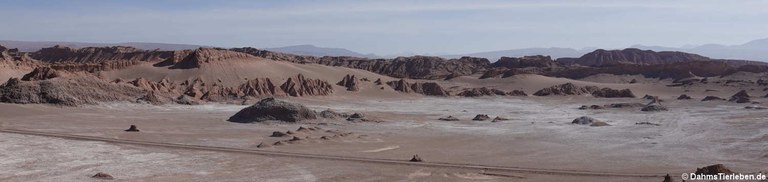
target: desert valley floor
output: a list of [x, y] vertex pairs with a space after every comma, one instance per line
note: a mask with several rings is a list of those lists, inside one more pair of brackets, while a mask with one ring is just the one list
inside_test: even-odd
[[[358, 100], [336, 97], [290, 99], [316, 110], [331, 108], [339, 111], [367, 113], [368, 117], [381, 118], [382, 122], [355, 123], [322, 119], [302, 124], [273, 123], [269, 124], [246, 124], [227, 122], [227, 118], [246, 106], [216, 104], [192, 106], [171, 105], [163, 106], [117, 103], [73, 108], [42, 105], [23, 105], [1, 104], [2, 128], [61, 133], [111, 138], [224, 147], [384, 159], [406, 160], [416, 153], [426, 161], [495, 166], [654, 175], [679, 174], [714, 163], [727, 164], [731, 169], [748, 172], [766, 171], [768, 151], [764, 143], [768, 141], [768, 113], [758, 110], [746, 110], [743, 105], [693, 101], [666, 101], [669, 112], [646, 113], [635, 109], [577, 110], [581, 104], [606, 104], [620, 102], [645, 102], [641, 99], [598, 99], [574, 96], [548, 98], [415, 98]], [[392, 181], [405, 180], [428, 181], [556, 181], [561, 178], [570, 181], [592, 181], [596, 179], [615, 181], [660, 181], [661, 177], [629, 177], [505, 172], [395, 165], [342, 161], [303, 159], [164, 148], [2, 133], [0, 158], [3, 174], [0, 179], [13, 181], [67, 179], [72, 180], [88, 180], [97, 172], [106, 172], [120, 179], [155, 181], [209, 181], [218, 179], [280, 181]], [[301, 126], [323, 128], [305, 133], [311, 138], [304, 141], [258, 149], [257, 144], [274, 142], [283, 138], [269, 137], [273, 131], [295, 130]], [[601, 119], [613, 126], [607, 127], [573, 126], [571, 119], [586, 115]], [[507, 121], [493, 123], [469, 120], [478, 113], [511, 118]], [[349, 136], [324, 140], [318, 138], [327, 134], [327, 129], [353, 133]], [[139, 126], [141, 133], [127, 133], [122, 130], [133, 124]], [[463, 121], [440, 121], [436, 119], [449, 114]], [[638, 125], [641, 121], [660, 125]]]

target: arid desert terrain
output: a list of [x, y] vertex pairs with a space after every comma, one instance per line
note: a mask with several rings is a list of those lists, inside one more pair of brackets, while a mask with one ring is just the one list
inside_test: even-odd
[[[174, 51], [146, 50], [123, 46], [74, 48], [56, 46], [29, 53], [0, 46], [0, 171], [0, 181], [95, 181], [109, 179], [120, 181], [664, 181], [667, 173], [677, 182], [683, 173], [701, 172], [701, 168], [720, 163], [732, 172], [754, 174], [768, 171], [768, 80], [768, 64], [762, 62], [714, 59], [682, 52], [658, 52], [638, 49], [598, 50], [577, 58], [553, 59], [547, 56], [503, 57], [498, 60], [468, 57], [453, 59], [424, 56], [401, 57], [390, 59], [303, 56], [249, 48], [204, 48]], [[133, 124], [138, 131], [126, 131]]]

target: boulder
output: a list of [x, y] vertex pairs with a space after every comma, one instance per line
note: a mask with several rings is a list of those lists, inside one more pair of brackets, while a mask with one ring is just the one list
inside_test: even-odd
[[510, 96], [528, 96], [528, 94], [523, 91], [519, 90], [515, 90], [505, 93]]
[[503, 117], [498, 116], [496, 117], [491, 121], [494, 122], [498, 122], [510, 120], [507, 118], [505, 118]]
[[270, 137], [281, 137], [290, 136], [286, 133], [278, 131], [274, 131]]
[[365, 121], [365, 118], [363, 114], [359, 113], [355, 113], [351, 115], [347, 118], [347, 121], [359, 122], [360, 121]]
[[129, 129], [124, 130], [124, 131], [129, 132], [138, 132], [141, 130], [137, 129], [137, 126], [135, 125], [130, 125]]
[[594, 97], [611, 98], [635, 98], [635, 96], [631, 90], [627, 89], [619, 90], [608, 88], [601, 88], [603, 89], [596, 90], [591, 93]]
[[719, 97], [713, 96], [707, 96], [700, 101], [706, 101], [721, 100], [727, 100]]
[[475, 116], [472, 120], [477, 121], [483, 121], [491, 119], [488, 115], [483, 114], [479, 114]]
[[696, 168], [698, 169], [694, 172], [697, 174], [716, 175], [720, 173], [730, 174], [734, 173], [734, 172], [726, 167], [722, 164], [714, 164], [716, 165], [712, 165], [701, 168]]
[[106, 173], [100, 172], [96, 173], [95, 175], [91, 176], [92, 178], [106, 180], [112, 180], [116, 179], [112, 176]]
[[691, 97], [685, 94], [680, 95], [677, 99], [678, 100], [688, 100], [692, 99]]
[[669, 110], [665, 107], [660, 105], [647, 105], [641, 109], [641, 111], [652, 112], [665, 111]]
[[461, 120], [457, 118], [452, 116], [449, 116], [444, 118], [440, 118], [437, 120], [446, 121], [457, 121]]
[[423, 160], [417, 155], [415, 155], [412, 157], [413, 158], [408, 161], [412, 162], [423, 162]]
[[359, 85], [358, 81], [355, 76], [356, 75], [351, 75], [347, 74], [341, 81], [337, 83], [337, 85], [345, 87], [347, 91], [358, 91], [359, 89], [358, 85]]
[[269, 120], [275, 120], [289, 122], [297, 122], [305, 120], [317, 119], [315, 112], [300, 104], [291, 103], [273, 98], [266, 98], [251, 106], [241, 110], [229, 119], [228, 121], [242, 123], [261, 122]]
[[586, 125], [591, 124], [595, 122], [597, 122], [601, 121], [590, 117], [584, 116], [581, 117], [577, 118], [572, 121], [572, 124], [577, 124]]

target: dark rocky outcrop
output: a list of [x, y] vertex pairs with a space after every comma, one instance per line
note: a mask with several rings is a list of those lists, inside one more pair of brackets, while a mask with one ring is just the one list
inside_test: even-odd
[[361, 113], [355, 113], [351, 115], [347, 118], [347, 121], [357, 122], [366, 121], [365, 116]]
[[491, 119], [488, 115], [483, 114], [479, 114], [475, 116], [472, 120], [477, 121], [483, 121]]
[[491, 96], [503, 96], [507, 95], [504, 91], [495, 89], [491, 89], [484, 87], [480, 87], [482, 88], [476, 88], [466, 89], [463, 91], [457, 94], [458, 96], [469, 97]]
[[542, 89], [534, 93], [533, 95], [538, 96], [562, 95], [579, 95], [591, 93], [595, 91], [600, 89], [597, 87], [591, 86], [579, 87], [571, 83], [564, 83], [566, 84], [557, 85], [550, 87]]
[[104, 180], [112, 180], [116, 179], [112, 176], [106, 173], [100, 172], [99, 172], [94, 175], [90, 177], [92, 178]]
[[717, 175], [720, 173], [730, 174], [734, 173], [734, 172], [726, 167], [722, 164], [714, 164], [716, 165], [705, 166], [707, 167], [697, 168], [698, 169], [694, 172], [697, 174], [713, 175]]
[[586, 125], [591, 124], [597, 121], [601, 121], [590, 117], [584, 116], [581, 117], [577, 118], [572, 121], [572, 124], [577, 124]]
[[238, 112], [234, 116], [230, 117], [228, 121], [242, 123], [261, 122], [269, 120], [275, 120], [289, 122], [298, 122], [300, 121], [316, 119], [316, 115], [315, 112], [299, 104], [291, 103], [273, 98], [266, 98], [253, 105]]
[[270, 137], [282, 137], [289, 136], [289, 134], [285, 133], [286, 132], [274, 131]]
[[691, 97], [685, 94], [680, 95], [677, 99], [678, 100], [688, 100], [692, 99]]
[[510, 96], [528, 96], [528, 94], [523, 91], [519, 90], [515, 90], [505, 93]]
[[494, 118], [491, 122], [497, 122], [506, 121], [510, 119], [506, 118], [503, 117], [498, 116]]
[[290, 78], [279, 87], [289, 95], [294, 97], [303, 96], [307, 96], [328, 95], [332, 93], [333, 91], [332, 85], [325, 81], [317, 79], [306, 79], [303, 75], [299, 74], [299, 75]]
[[706, 101], [721, 100], [727, 100], [719, 97], [713, 96], [707, 96], [700, 101]]
[[446, 121], [459, 121], [461, 120], [457, 118], [452, 116], [449, 116], [444, 118], [440, 118], [437, 120]]
[[484, 58], [463, 57], [458, 59], [453, 59], [447, 60], [439, 57], [419, 56], [414, 56], [410, 57], [399, 57], [391, 60], [383, 59], [373, 59], [346, 57], [322, 57], [316, 63], [331, 66], [337, 66], [360, 69], [398, 78], [429, 79], [444, 79], [452, 75], [457, 76], [469, 75], [484, 71], [490, 65], [490, 61]]
[[127, 129], [123, 131], [130, 132], [138, 132], [140, 131], [137, 127], [136, 125], [129, 125], [131, 126]]
[[423, 158], [422, 160], [418, 155], [415, 155], [408, 161], [413, 162], [423, 162]]
[[321, 111], [320, 114], [321, 117], [329, 119], [344, 118], [348, 117], [348, 114], [340, 113], [337, 112], [330, 109], [326, 109], [328, 110]]
[[21, 80], [26, 81], [35, 81], [51, 79], [54, 78], [62, 76], [59, 72], [49, 67], [38, 67], [33, 70], [33, 71], [29, 73], [24, 75]]
[[613, 103], [611, 104], [606, 104], [605, 107], [612, 108], [629, 108], [644, 107], [645, 105], [646, 104], [638, 103]]
[[729, 101], [739, 103], [750, 103], [750, 96], [747, 92], [746, 90], [742, 90], [730, 97]]
[[417, 93], [425, 95], [434, 96], [450, 96], [450, 93], [446, 90], [442, 88], [439, 84], [433, 82], [419, 83], [410, 83], [403, 79], [400, 80], [387, 82], [387, 84], [395, 90], [400, 92], [407, 93]]
[[631, 90], [627, 89], [619, 90], [608, 88], [603, 88], [594, 91], [593, 90], [591, 94], [595, 97], [612, 98], [635, 98], [635, 96]]
[[358, 85], [359, 85], [358, 81], [355, 77], [355, 75], [351, 75], [347, 74], [341, 81], [336, 84], [338, 85], [346, 88], [347, 91], [358, 91], [359, 89]]

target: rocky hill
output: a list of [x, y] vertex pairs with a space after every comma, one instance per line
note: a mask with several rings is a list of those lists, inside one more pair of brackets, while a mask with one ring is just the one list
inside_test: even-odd
[[658, 52], [647, 50], [643, 50], [632, 48], [621, 50], [607, 50], [599, 49], [584, 55], [578, 58], [562, 58], [557, 60], [563, 64], [570, 65], [578, 64], [577, 65], [598, 67], [601, 66], [609, 66], [621, 64], [635, 64], [644, 65], [667, 64], [683, 62], [700, 61], [710, 61], [711, 59], [703, 56], [681, 52], [666, 51]]

